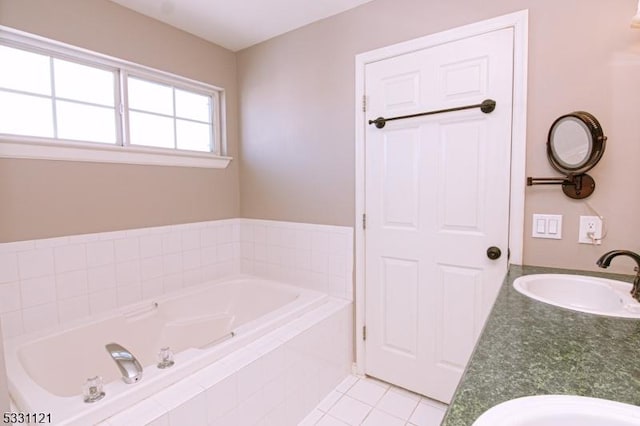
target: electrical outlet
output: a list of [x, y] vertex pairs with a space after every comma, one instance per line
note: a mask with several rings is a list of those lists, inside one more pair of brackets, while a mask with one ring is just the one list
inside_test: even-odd
[[602, 221], [600, 217], [594, 216], [580, 216], [580, 220], [579, 235], [578, 242], [585, 244], [600, 245], [602, 237]]

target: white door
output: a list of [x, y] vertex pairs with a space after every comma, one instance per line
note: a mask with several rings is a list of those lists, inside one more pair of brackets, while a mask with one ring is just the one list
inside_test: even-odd
[[[444, 402], [450, 401], [507, 270], [509, 211], [513, 60], [513, 29], [509, 28], [451, 42], [366, 65], [365, 82], [368, 102], [367, 119], [415, 114], [420, 112], [479, 104], [486, 99], [496, 100], [496, 109], [488, 114], [478, 108], [386, 122], [384, 129], [368, 124], [365, 136], [365, 191], [366, 227], [365, 234], [366, 314], [365, 368], [367, 374]], [[498, 247], [503, 254], [496, 260], [488, 259], [487, 248]]]

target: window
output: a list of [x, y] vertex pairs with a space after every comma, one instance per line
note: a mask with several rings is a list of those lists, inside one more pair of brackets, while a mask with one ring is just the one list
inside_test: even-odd
[[5, 118], [0, 122], [0, 133], [116, 144], [115, 85], [115, 71], [105, 70], [18, 49], [0, 45], [0, 61], [3, 65], [0, 69], [0, 115]]
[[226, 167], [231, 158], [224, 157], [224, 127], [223, 123], [224, 91], [218, 88], [170, 74], [111, 58], [12, 30], [0, 26], [0, 104], [0, 156], [136, 163], [147, 164], [192, 165], [200, 167]]
[[170, 86], [160, 84], [133, 77], [127, 77], [127, 87], [129, 114], [130, 144], [135, 145], [152, 146], [206, 152], [212, 151], [212, 97], [183, 90]]

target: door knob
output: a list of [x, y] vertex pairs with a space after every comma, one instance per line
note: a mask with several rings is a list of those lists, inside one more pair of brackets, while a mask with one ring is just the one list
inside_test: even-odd
[[488, 258], [492, 260], [495, 260], [501, 257], [501, 251], [498, 247], [492, 246], [488, 248], [486, 253]]

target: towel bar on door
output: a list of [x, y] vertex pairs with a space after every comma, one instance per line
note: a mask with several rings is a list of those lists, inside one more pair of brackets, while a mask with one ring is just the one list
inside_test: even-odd
[[374, 124], [377, 128], [381, 129], [385, 127], [387, 121], [390, 121], [417, 117], [457, 111], [476, 108], [480, 108], [483, 113], [491, 113], [496, 108], [496, 101], [489, 99], [487, 99], [479, 104], [445, 109], [414, 114], [387, 118], [379, 117], [374, 120], [369, 120], [368, 125]]

